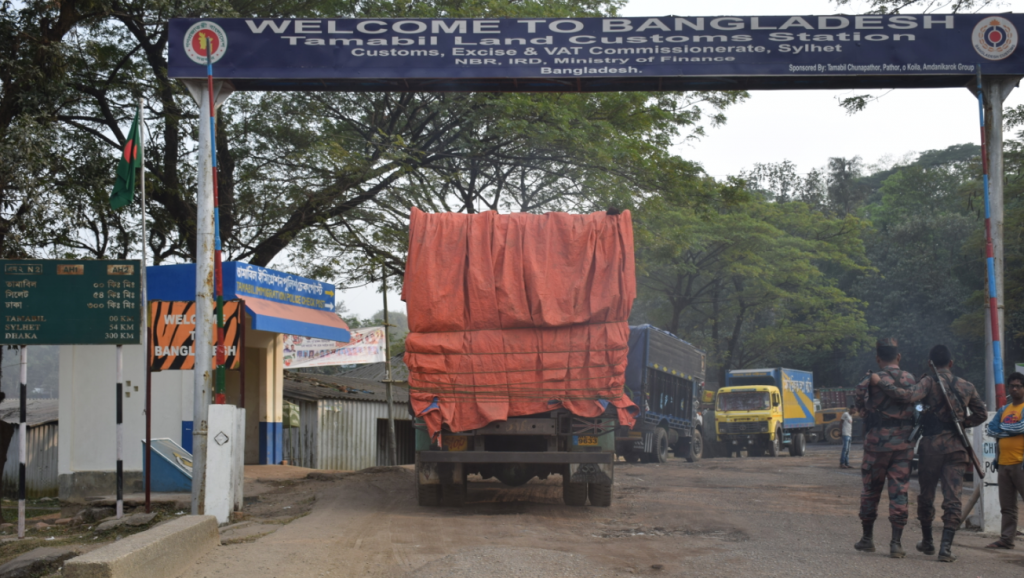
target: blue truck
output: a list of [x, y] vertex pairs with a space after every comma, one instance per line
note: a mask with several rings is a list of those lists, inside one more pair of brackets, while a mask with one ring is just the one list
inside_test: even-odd
[[726, 385], [716, 393], [715, 420], [716, 439], [726, 451], [748, 450], [748, 455], [765, 455], [778, 456], [782, 449], [788, 449], [791, 456], [804, 456], [807, 440], [816, 424], [813, 379], [812, 372], [783, 368], [729, 370], [726, 375]]
[[630, 326], [628, 361], [625, 376], [625, 392], [640, 409], [636, 422], [632, 428], [621, 426], [615, 438], [616, 452], [628, 461], [666, 462], [671, 448], [676, 456], [692, 462], [699, 460], [703, 453], [703, 423], [700, 410], [700, 402], [704, 385], [706, 358], [705, 352], [674, 335], [650, 325]]

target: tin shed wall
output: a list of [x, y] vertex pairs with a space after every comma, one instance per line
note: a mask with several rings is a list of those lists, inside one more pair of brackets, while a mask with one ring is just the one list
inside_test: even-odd
[[300, 427], [283, 428], [283, 458], [290, 465], [309, 468], [315, 468], [316, 458], [317, 428], [317, 402], [292, 399], [286, 400], [299, 406], [299, 421]]
[[[50, 423], [28, 428], [27, 433], [26, 498], [58, 497], [58, 422]], [[2, 474], [2, 494], [7, 497], [17, 497], [19, 470], [19, 433], [16, 429], [7, 452], [7, 459]]]
[[[377, 420], [387, 418], [387, 407], [385, 403], [348, 400], [320, 400], [319, 405], [319, 445], [317, 469], [332, 470], [357, 470], [378, 465], [377, 460]], [[409, 419], [406, 404], [393, 404], [393, 414], [396, 421]]]
[[[323, 470], [357, 470], [378, 465], [377, 420], [387, 419], [386, 404], [378, 402], [353, 400], [323, 400], [312, 402], [289, 399], [293, 403], [298, 403], [300, 410], [300, 427], [284, 429], [284, 458], [292, 465]], [[397, 404], [392, 405], [395, 421], [409, 420], [406, 404]]]

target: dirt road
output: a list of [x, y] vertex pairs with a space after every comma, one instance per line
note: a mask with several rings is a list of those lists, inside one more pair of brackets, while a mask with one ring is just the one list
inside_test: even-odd
[[[857, 553], [851, 546], [859, 537], [860, 525], [856, 517], [860, 484], [858, 470], [837, 470], [839, 446], [811, 446], [805, 458], [717, 458], [693, 464], [674, 458], [666, 465], [617, 463], [614, 502], [611, 508], [575, 508], [562, 505], [560, 480], [534, 481], [520, 488], [507, 488], [493, 481], [470, 484], [469, 505], [463, 509], [422, 508], [415, 505], [413, 472], [405, 467], [297, 482], [264, 482], [265, 493], [253, 507], [254, 514], [283, 521], [308, 508], [309, 513], [256, 540], [222, 547], [195, 562], [188, 578], [234, 578], [348, 576], [440, 578], [445, 577], [489, 578], [651, 576], [842, 576], [1017, 577], [1024, 573], [1024, 541], [1011, 553], [982, 550], [990, 539], [968, 531], [958, 533], [953, 552], [961, 557], [955, 564], [941, 564], [912, 550], [921, 533], [913, 519], [904, 539], [907, 559], [888, 559], [889, 528], [883, 518], [876, 526], [876, 554]], [[911, 494], [911, 512], [916, 511], [916, 494]], [[850, 460], [860, 461], [856, 449]]]

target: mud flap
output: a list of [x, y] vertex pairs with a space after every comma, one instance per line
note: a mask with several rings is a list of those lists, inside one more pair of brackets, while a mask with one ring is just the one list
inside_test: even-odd
[[611, 485], [613, 482], [613, 476], [614, 464], [609, 464], [588, 463], [586, 464], [569, 464], [570, 480], [573, 483], [590, 483], [606, 485]]

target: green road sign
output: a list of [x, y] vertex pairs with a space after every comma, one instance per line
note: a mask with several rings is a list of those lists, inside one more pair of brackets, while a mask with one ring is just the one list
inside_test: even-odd
[[106, 261], [38, 260], [0, 260], [2, 270], [4, 327], [0, 344], [28, 345], [43, 344], [140, 344], [141, 293], [139, 261], [127, 260]]

